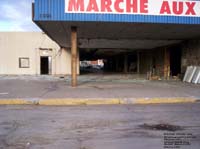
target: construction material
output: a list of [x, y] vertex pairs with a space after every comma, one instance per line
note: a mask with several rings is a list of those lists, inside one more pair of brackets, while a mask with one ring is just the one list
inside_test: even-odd
[[192, 79], [196, 69], [197, 68], [193, 66], [192, 65], [189, 69], [188, 73], [186, 77], [186, 82], [191, 83]]
[[200, 67], [197, 67], [193, 77], [192, 79], [192, 83], [197, 84], [200, 79]]
[[200, 84], [200, 79], [199, 77], [198, 84]]
[[187, 82], [186, 81], [188, 77], [188, 75], [192, 68], [192, 66], [188, 66], [185, 73], [183, 80], [183, 82]]
[[194, 75], [197, 67], [195, 66], [194, 66], [189, 73], [188, 82], [190, 83], [191, 82]]
[[184, 75], [183, 82], [194, 83], [195, 84], [200, 83], [200, 67], [198, 66], [188, 66], [186, 70], [185, 77]]
[[158, 76], [151, 76], [150, 80], [160, 80], [162, 79]]

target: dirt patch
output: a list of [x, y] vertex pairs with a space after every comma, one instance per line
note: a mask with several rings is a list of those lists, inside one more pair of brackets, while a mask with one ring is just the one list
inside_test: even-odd
[[90, 86], [92, 87], [99, 90], [104, 90], [104, 88], [97, 86]]
[[169, 131], [179, 131], [184, 129], [180, 126], [167, 124], [144, 124], [139, 126], [141, 128], [152, 130]]

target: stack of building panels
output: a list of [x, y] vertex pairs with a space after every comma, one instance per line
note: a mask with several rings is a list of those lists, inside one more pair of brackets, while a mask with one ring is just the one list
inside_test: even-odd
[[197, 67], [197, 68], [194, 74], [192, 81], [192, 83], [197, 84], [200, 80], [200, 67]]
[[188, 66], [186, 70], [186, 71], [183, 81], [185, 82], [197, 84], [197, 83], [200, 84], [200, 67], [198, 66]]
[[185, 75], [183, 79], [184, 82], [188, 82], [189, 81], [189, 77], [192, 75], [190, 75], [193, 68], [193, 66], [188, 66], [186, 70]]

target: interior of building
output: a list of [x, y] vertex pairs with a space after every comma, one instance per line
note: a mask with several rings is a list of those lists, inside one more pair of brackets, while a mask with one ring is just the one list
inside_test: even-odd
[[[66, 13], [65, 4], [64, 2], [57, 4], [53, 2], [51, 3], [46, 2], [42, 3], [36, 0], [35, 4], [33, 6], [33, 20], [44, 32], [60, 46], [67, 49], [71, 49], [72, 69], [72, 80], [77, 80], [76, 73], [77, 75], [77, 58], [83, 61], [93, 61], [101, 59], [104, 61], [103, 72], [122, 73], [133, 73], [145, 75], [149, 79], [168, 79], [171, 77], [175, 77], [182, 78], [187, 66], [195, 64], [195, 65], [199, 64], [198, 58], [194, 61], [189, 60], [194, 57], [195, 57], [199, 50], [199, 40], [200, 34], [199, 17], [169, 16], [134, 15], [108, 14], [89, 14], [85, 13], [81, 14], [75, 11], [72, 13]], [[40, 14], [48, 12], [49, 15], [46, 17]], [[52, 5], [56, 5], [50, 9], [46, 5]]]

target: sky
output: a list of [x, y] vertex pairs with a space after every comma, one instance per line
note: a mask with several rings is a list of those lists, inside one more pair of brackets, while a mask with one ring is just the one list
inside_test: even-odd
[[40, 31], [40, 30], [32, 21], [32, 1], [34, 0], [0, 0], [0, 11], [1, 9], [0, 18], [0, 31]]

